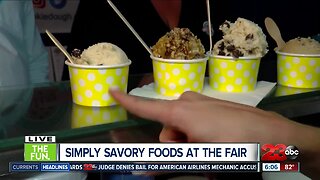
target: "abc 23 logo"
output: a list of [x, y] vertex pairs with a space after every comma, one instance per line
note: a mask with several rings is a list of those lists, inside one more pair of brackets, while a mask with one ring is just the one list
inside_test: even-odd
[[261, 148], [263, 154], [261, 158], [262, 161], [284, 161], [288, 159], [289, 160], [293, 160], [297, 158], [300, 152], [299, 152], [298, 148], [292, 145], [287, 146], [283, 144], [278, 144], [274, 146], [275, 145], [269, 144], [264, 144]]

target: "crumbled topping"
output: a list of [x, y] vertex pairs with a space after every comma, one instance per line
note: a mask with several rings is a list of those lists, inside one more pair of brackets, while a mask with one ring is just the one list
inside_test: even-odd
[[205, 57], [205, 50], [200, 40], [187, 28], [174, 28], [174, 29], [167, 33], [162, 37], [158, 40], [158, 41], [151, 49], [154, 56], [157, 57], [168, 59], [193, 59]]

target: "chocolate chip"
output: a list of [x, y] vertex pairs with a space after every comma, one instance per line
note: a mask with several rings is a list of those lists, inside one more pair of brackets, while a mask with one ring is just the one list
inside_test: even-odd
[[80, 58], [81, 56], [82, 51], [78, 49], [74, 49], [73, 51], [72, 49], [71, 55], [75, 57]]
[[234, 51], [235, 50], [235, 46], [233, 45], [229, 45], [225, 48], [229, 51]]
[[219, 55], [225, 56], [225, 52], [221, 51], [219, 51], [218, 54]]
[[227, 22], [225, 22], [221, 25], [226, 27], [229, 28], [230, 28], [230, 24]]
[[225, 48], [224, 43], [225, 42], [221, 42], [218, 46], [218, 49], [223, 50]]
[[232, 53], [233, 57], [237, 58], [244, 55], [243, 54], [243, 53], [238, 50], [236, 50], [232, 51]]
[[253, 34], [248, 34], [245, 38], [245, 40], [250, 40], [248, 39], [252, 40], [254, 36]]

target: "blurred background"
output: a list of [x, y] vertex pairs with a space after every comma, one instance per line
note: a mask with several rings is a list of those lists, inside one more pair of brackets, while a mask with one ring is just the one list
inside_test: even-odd
[[[276, 44], [267, 33], [264, 23], [264, 19], [268, 16], [274, 19], [278, 25], [285, 41], [298, 37], [312, 37], [320, 33], [320, 13], [317, 13], [319, 8], [317, 0], [307, 0], [295, 2], [288, 0], [284, 0], [280, 1], [276, 0], [261, 1], [257, 0], [245, 0], [241, 1], [227, 0], [222, 1], [210, 1], [211, 11], [212, 26], [214, 30], [213, 42], [219, 41], [222, 35], [218, 29], [221, 24], [226, 20], [233, 22], [239, 17], [248, 19], [258, 24], [263, 30], [266, 35], [269, 46], [269, 52], [262, 60], [259, 73], [258, 80], [263, 80], [276, 82], [276, 56], [273, 50]], [[51, 31], [66, 47], [72, 43], [72, 27], [79, 6], [83, 11], [79, 12], [78, 19], [83, 22], [83, 27], [90, 25], [85, 20], [97, 21], [92, 24], [99, 24], [99, 27], [88, 27], [93, 30], [86, 30], [87, 34], [83, 37], [86, 42], [95, 41], [99, 40], [99, 30], [104, 31], [110, 23], [108, 8], [108, 4], [106, 0], [96, 0], [93, 2], [86, 0], [33, 0], [35, 12], [36, 22], [41, 33], [44, 42], [49, 52], [50, 58], [50, 79], [54, 81], [61, 81], [63, 72], [64, 62], [64, 57], [60, 51], [55, 47], [44, 32], [46, 28]], [[151, 0], [128, 1], [122, 0], [113, 0], [123, 14], [130, 14], [126, 17], [131, 24], [137, 25], [141, 22], [132, 22], [130, 17], [132, 12], [137, 16], [144, 13], [137, 10], [141, 6]], [[141, 57], [141, 54], [146, 52], [132, 34], [128, 34], [129, 41], [127, 47], [121, 47], [127, 52], [131, 50], [130, 47], [138, 49], [136, 54], [129, 54], [129, 58]], [[206, 15], [206, 10], [201, 11], [199, 7], [189, 7], [190, 12], [197, 18], [200, 12], [204, 18]], [[134, 27], [137, 29], [150, 28], [150, 31], [158, 31], [158, 29], [153, 29], [147, 25], [149, 20], [148, 17], [142, 17], [147, 19], [143, 20], [143, 27]], [[204, 34], [195, 34], [203, 39], [201, 39], [207, 51], [209, 41]], [[121, 20], [113, 17], [111, 20], [116, 22], [122, 24]], [[204, 4], [205, 0], [195, 0], [198, 2]], [[152, 68], [146, 67], [146, 72]], [[143, 38], [145, 34], [139, 34]], [[144, 66], [150, 66], [147, 62]], [[146, 41], [152, 41], [147, 38]], [[148, 59], [148, 55], [144, 58]]]

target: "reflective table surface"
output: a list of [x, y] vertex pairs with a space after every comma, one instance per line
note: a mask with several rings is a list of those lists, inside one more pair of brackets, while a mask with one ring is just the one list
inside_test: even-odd
[[[25, 135], [55, 135], [58, 143], [67, 142], [158, 142], [158, 136], [161, 129], [161, 124], [143, 120], [127, 112], [122, 106], [102, 107], [88, 107], [76, 105], [72, 101], [71, 91], [69, 82], [36, 84], [32, 87], [19, 86], [15, 87], [0, 87], [0, 175], [8, 174], [8, 162], [17, 161], [23, 161], [23, 144]], [[277, 112], [293, 120], [312, 125], [319, 126], [320, 108], [320, 93], [319, 89], [300, 89], [281, 86], [277, 85], [256, 107], [266, 110]], [[129, 76], [128, 92], [133, 88], [137, 87], [143, 75]]]

